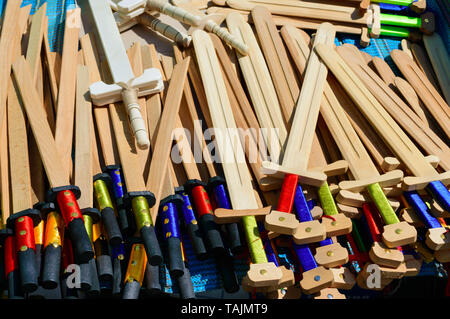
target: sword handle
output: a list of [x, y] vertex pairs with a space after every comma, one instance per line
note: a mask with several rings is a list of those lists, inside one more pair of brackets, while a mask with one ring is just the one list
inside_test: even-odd
[[118, 212], [117, 211], [118, 216], [120, 229], [123, 234], [132, 235], [133, 230], [132, 223], [129, 219], [129, 213], [128, 215], [124, 203], [124, 195], [126, 192], [122, 178], [120, 169], [115, 166], [110, 166], [106, 168], [108, 174], [112, 180], [112, 187], [116, 205]]
[[67, 189], [58, 192], [56, 196], [57, 202], [70, 237], [72, 242], [75, 260], [78, 263], [83, 263], [87, 262], [94, 257], [93, 247], [85, 227], [81, 211], [79, 207], [74, 193], [71, 190]]
[[296, 190], [294, 196], [294, 203], [297, 219], [301, 222], [306, 222], [313, 221], [313, 218], [310, 211], [309, 206], [304, 196], [303, 191], [300, 185], [296, 185]]
[[195, 216], [194, 211], [192, 205], [190, 201], [189, 195], [184, 192], [181, 193], [183, 199], [183, 203], [182, 210], [187, 231], [189, 237], [192, 245], [195, 256], [200, 260], [204, 260], [208, 258], [208, 255], [206, 250], [202, 233], [200, 230], [199, 225]]
[[443, 183], [440, 181], [433, 181], [427, 185], [426, 189], [431, 193], [433, 197], [438, 203], [441, 207], [447, 211], [450, 211], [450, 193]]
[[147, 5], [152, 9], [154, 9], [162, 13], [172, 17], [177, 20], [192, 26], [198, 26], [200, 22], [200, 17], [189, 12], [183, 8], [174, 6], [164, 1], [158, 0], [148, 0]]
[[144, 279], [145, 283], [145, 286], [148, 291], [152, 293], [158, 293], [162, 291], [160, 280], [160, 266], [153, 266], [148, 263], [147, 262], [147, 267], [146, 267]]
[[229, 32], [226, 28], [222, 27], [221, 27], [215, 22], [211, 20], [208, 20], [205, 25], [205, 30], [212, 33], [216, 35], [226, 43], [237, 50], [241, 55], [247, 55], [249, 50], [248, 46], [244, 43], [231, 34]]
[[[243, 251], [244, 247], [240, 237], [239, 228], [237, 223], [230, 223], [225, 225], [227, 235], [228, 239], [228, 246], [231, 250], [233, 254], [237, 255]], [[216, 203], [219, 208], [231, 209], [232, 207], [222, 178], [219, 178], [211, 182], [213, 183], [211, 186], [213, 191], [214, 197]]]
[[182, 276], [184, 272], [184, 262], [182, 254], [181, 246], [181, 242], [179, 224], [178, 213], [176, 204], [170, 198], [160, 205], [160, 216], [162, 224], [162, 234], [165, 239], [167, 243], [168, 259], [168, 266], [170, 275], [174, 278], [178, 278]]
[[189, 47], [192, 40], [192, 37], [175, 29], [175, 28], [163, 22], [159, 19], [149, 14], [145, 13], [137, 17], [137, 21], [141, 24], [148, 26], [151, 29], [160, 33], [166, 37], [172, 40], [181, 46], [185, 48]]
[[94, 188], [94, 192], [97, 204], [97, 206], [101, 213], [102, 221], [103, 226], [104, 226], [109, 243], [113, 246], [120, 244], [123, 240], [117, 220], [115, 215], [114, 208], [107, 185], [104, 180], [100, 179], [96, 179], [93, 184]]
[[310, 249], [308, 245], [304, 244], [300, 245], [293, 243], [293, 247], [296, 254], [304, 272], [317, 268], [318, 266]]
[[224, 255], [226, 252], [222, 238], [218, 227], [214, 220], [213, 212], [210, 200], [208, 194], [202, 184], [198, 184], [191, 187], [191, 192], [194, 203], [198, 217], [201, 229], [205, 235], [206, 239], [207, 250], [211, 252], [215, 256]]
[[364, 215], [364, 216], [372, 238], [372, 241], [377, 242], [381, 242], [381, 232], [374, 217], [377, 212], [373, 210], [375, 209], [374, 208], [371, 204], [365, 203], [364, 202], [362, 207]]
[[61, 241], [64, 228], [61, 217], [56, 211], [53, 211], [48, 213], [46, 220], [47, 220], [45, 227], [44, 260], [42, 274], [42, 286], [46, 289], [55, 289], [58, 285], [60, 274], [60, 268], [62, 253], [62, 243]]
[[291, 213], [294, 203], [294, 199], [296, 195], [297, 186], [298, 182], [298, 176], [291, 174], [286, 174], [284, 178], [283, 184], [280, 192], [279, 199], [277, 207], [277, 211], [288, 213]]
[[442, 227], [439, 221], [433, 216], [428, 212], [429, 208], [423, 201], [419, 195], [416, 191], [407, 191], [403, 193], [403, 195], [407, 201], [428, 228], [440, 228]]
[[384, 221], [387, 226], [392, 224], [399, 223], [400, 221], [391, 206], [379, 183], [375, 183], [367, 186], [368, 192], [377, 208]]
[[147, 199], [143, 196], [137, 196], [132, 198], [131, 202], [133, 211], [135, 216], [137, 229], [139, 232], [143, 241], [144, 245], [150, 264], [155, 265], [161, 264], [163, 259], [161, 251], [155, 231], [151, 218], [149, 206]]
[[122, 299], [138, 299], [141, 286], [144, 278], [147, 261], [147, 256], [145, 252], [145, 246], [139, 243], [137, 243], [132, 246], [128, 265], [125, 278], [125, 284]]
[[184, 271], [182, 276], [177, 278], [177, 283], [180, 291], [180, 295], [182, 299], [195, 299], [195, 295], [190, 273], [188, 268], [186, 267], [185, 266]]
[[8, 299], [23, 299], [23, 293], [21, 290], [19, 270], [18, 266], [18, 262], [15, 239], [11, 232], [8, 237], [5, 238], [4, 247], [5, 276], [6, 278], [8, 290]]
[[137, 142], [138, 147], [142, 149], [148, 149], [150, 145], [148, 134], [146, 127], [145, 122], [140, 111], [140, 107], [138, 102], [137, 89], [130, 88], [122, 90], [122, 94], [123, 102], [126, 108], [132, 130]]

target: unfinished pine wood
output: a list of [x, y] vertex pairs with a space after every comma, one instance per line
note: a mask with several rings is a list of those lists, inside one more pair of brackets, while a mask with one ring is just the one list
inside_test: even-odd
[[8, 139], [7, 116], [3, 117], [3, 122], [0, 129], [0, 201], [0, 206], [2, 210], [2, 225], [5, 225], [7, 220], [11, 214], [10, 209], [10, 199], [9, 162], [8, 143]]
[[413, 55], [411, 51], [411, 43], [410, 41], [406, 39], [402, 39], [401, 42], [401, 49], [405, 52], [412, 58], [413, 58]]
[[450, 120], [450, 107], [433, 87], [431, 83], [427, 80], [426, 76], [417, 66], [411, 58], [407, 54], [400, 50], [393, 50], [391, 53], [391, 57], [404, 76], [415, 90], [429, 111], [433, 116], [447, 136], [450, 137], [450, 128], [448, 124]]
[[394, 73], [387, 63], [382, 59], [378, 57], [373, 57], [372, 62], [377, 72], [386, 84], [391, 87], [396, 85], [395, 84], [395, 79], [396, 77]]
[[[101, 150], [105, 166], [118, 165], [120, 161], [116, 144], [114, 138], [114, 133], [108, 109], [109, 105], [105, 107], [94, 107], [94, 114], [97, 131], [99, 138]], [[97, 82], [101, 80], [100, 63], [96, 46], [92, 34], [87, 34], [81, 38], [81, 45], [83, 50], [84, 58], [90, 74], [90, 84]]]
[[395, 92], [382, 81], [373, 70], [363, 63], [359, 63], [354, 57], [353, 53], [345, 47], [338, 47], [337, 51], [343, 59], [359, 77], [368, 89], [392, 117], [416, 142], [419, 145], [430, 155], [435, 155], [447, 162], [450, 157], [450, 148], [429, 128], [422, 124], [421, 118], [415, 113], [397, 96]]
[[[53, 104], [56, 105], [57, 101], [59, 86], [60, 71], [61, 69], [60, 62], [61, 62], [59, 54], [55, 52], [51, 52], [50, 49], [48, 37], [48, 33], [44, 31], [44, 55], [45, 59], [44, 59], [49, 80], [51, 91]], [[46, 16], [46, 25], [48, 25], [48, 19]]]
[[61, 70], [65, 70], [61, 74], [56, 113], [55, 141], [59, 151], [63, 164], [71, 173], [71, 159], [74, 121], [75, 100], [76, 90], [76, 84], [79, 31], [81, 26], [81, 12], [80, 8], [68, 11], [67, 10], [64, 36], [63, 51], [61, 66]]
[[89, 99], [89, 69], [85, 66], [79, 66], [77, 72], [76, 108], [75, 109], [75, 154], [74, 181], [81, 191], [81, 195], [78, 201], [80, 208], [93, 208], [93, 172], [92, 149], [92, 136], [93, 132], [91, 131], [92, 115], [92, 105]]
[[[8, 87], [8, 83], [11, 71], [11, 66], [13, 57], [19, 45], [21, 38], [18, 33], [20, 22], [18, 18], [21, 11], [19, 2], [13, 1], [9, 1], [5, 7], [3, 19], [3, 24], [0, 40], [0, 126], [4, 123], [4, 119], [6, 112], [6, 106]], [[29, 11], [31, 5], [26, 7]]]
[[449, 104], [450, 102], [450, 58], [442, 39], [438, 33], [435, 33], [431, 35], [423, 35], [423, 42], [434, 70], [441, 88], [444, 97]]
[[40, 62], [40, 55], [42, 47], [42, 43], [44, 34], [47, 31], [46, 26], [46, 13], [47, 3], [44, 3], [37, 12], [35, 12], [32, 18], [29, 39], [26, 56], [26, 60], [30, 63], [30, 66], [34, 76], [33, 81], [35, 84], [37, 80], [37, 75], [38, 69]]
[[263, 52], [269, 69], [271, 73], [273, 82], [276, 90], [283, 113], [285, 122], [289, 131], [291, 117], [300, 92], [298, 80], [291, 65], [286, 51], [276, 26], [268, 9], [262, 6], [256, 6], [251, 13], [252, 17], [258, 36], [260, 45]]
[[382, 106], [363, 84], [358, 79], [358, 77], [335, 51], [324, 45], [317, 45], [316, 50], [322, 59], [333, 73], [369, 121], [390, 147], [395, 154], [410, 170], [414, 176], [437, 176], [436, 170], [426, 161], [424, 157], [403, 131]]
[[8, 136], [10, 173], [11, 201], [11, 208], [13, 212], [18, 212], [32, 208], [32, 199], [31, 186], [30, 167], [28, 153], [28, 146], [26, 124], [25, 115], [21, 104], [12, 80], [10, 78], [8, 89]]
[[68, 170], [63, 166], [56, 143], [44, 112], [35, 88], [32, 82], [31, 71], [23, 56], [13, 64], [13, 72], [27, 116], [40, 152], [42, 161], [51, 187], [65, 186], [69, 184]]
[[[177, 117], [173, 115], [178, 114], [180, 106], [184, 87], [184, 83], [187, 77], [187, 74], [190, 58], [186, 58], [184, 61], [174, 67], [172, 76], [167, 93], [167, 97], [164, 103], [164, 106], [160, 122], [161, 124], [158, 131], [155, 143], [150, 169], [146, 183], [147, 189], [149, 190], [155, 195], [156, 199], [155, 207], [159, 207], [159, 201], [161, 200], [162, 182], [164, 180], [167, 173], [168, 163], [170, 160], [170, 152], [172, 144], [172, 138], [173, 130], [175, 127]], [[154, 211], [151, 217], [153, 221], [157, 221], [157, 211]]]
[[283, 0], [282, 1], [278, 0], [227, 0], [226, 3], [229, 7], [236, 9], [249, 11], [258, 5], [263, 5], [269, 9], [271, 13], [282, 15], [304, 17], [329, 21], [337, 21], [355, 23], [366, 25], [368, 14], [359, 15], [354, 7], [350, 7], [303, 1]]
[[397, 89], [410, 106], [419, 117], [422, 120], [423, 124], [428, 125], [431, 129], [426, 113], [426, 109], [423, 105], [416, 93], [409, 83], [401, 77], [395, 77], [394, 84]]
[[[230, 187], [228, 188], [231, 202], [234, 209], [253, 209], [258, 207], [252, 187], [250, 175], [247, 166], [244, 161], [239, 161], [236, 159], [245, 159], [242, 147], [239, 140], [235, 141], [235, 147], [232, 146], [230, 139], [227, 133], [227, 129], [236, 129], [236, 126], [230, 104], [220, 67], [213, 45], [208, 35], [202, 31], [195, 31], [192, 36], [199, 69], [201, 74], [210, 113], [215, 128], [220, 130], [223, 136], [220, 140], [216, 139], [219, 154], [227, 183]], [[232, 152], [230, 156], [226, 157], [225, 151]]]
[[[269, 71], [257, 41], [251, 28], [238, 13], [232, 13], [227, 16], [227, 25], [230, 30], [230, 33], [243, 42], [249, 47], [249, 53], [245, 57], [237, 53], [239, 62], [252, 103], [259, 122], [259, 126], [264, 129], [262, 133], [271, 156], [273, 162], [278, 162], [282, 153], [282, 149], [287, 138], [286, 124], [283, 118], [280, 105], [277, 96]], [[270, 139], [269, 135], [271, 132], [275, 135]]]
[[[272, 17], [275, 24], [278, 26], [290, 25], [301, 29], [312, 30], [317, 30], [320, 25], [324, 20], [312, 19], [305, 17], [295, 17], [273, 14], [272, 12]], [[334, 21], [328, 21], [336, 28], [336, 32], [338, 33], [355, 34], [360, 35], [362, 32], [362, 28], [359, 26], [350, 23], [346, 23]], [[216, 7], [212, 6], [214, 7], [209, 7], [206, 11], [208, 14], [217, 13], [225, 14], [226, 15], [232, 12], [236, 12], [236, 11], [242, 15], [246, 22], [253, 24], [253, 20], [249, 11], [237, 10], [225, 7]]]
[[[283, 159], [283, 166], [296, 169], [306, 170], [307, 166], [313, 138], [320, 108], [320, 103], [322, 99], [324, 86], [326, 81], [327, 73], [327, 67], [318, 59], [320, 58], [312, 50], [309, 56], [301, 90], [299, 98], [296, 106], [291, 129], [291, 133], [287, 142]], [[319, 44], [323, 44], [331, 48], [334, 41], [335, 33], [332, 24], [324, 23], [319, 29], [314, 39], [313, 48]]]

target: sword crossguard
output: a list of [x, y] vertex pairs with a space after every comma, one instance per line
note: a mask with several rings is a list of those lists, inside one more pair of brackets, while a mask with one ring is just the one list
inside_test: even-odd
[[348, 250], [340, 245], [339, 243], [334, 243], [332, 244], [326, 245], [316, 248], [316, 253], [314, 257], [318, 265], [323, 266], [328, 268], [337, 267], [343, 265], [347, 263], [349, 259]]
[[334, 280], [334, 276], [331, 270], [327, 269], [323, 266], [320, 266], [304, 272], [302, 274], [303, 277], [300, 283], [302, 290], [305, 294], [315, 294], [323, 289], [328, 288], [332, 286]]
[[330, 288], [349, 290], [353, 288], [356, 283], [356, 281], [355, 277], [351, 271], [346, 267], [340, 267], [338, 268], [330, 268], [331, 271], [333, 275], [333, 283]]

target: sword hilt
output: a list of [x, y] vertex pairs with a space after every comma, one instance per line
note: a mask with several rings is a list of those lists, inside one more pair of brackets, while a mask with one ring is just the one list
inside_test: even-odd
[[162, 223], [162, 234], [167, 243], [168, 259], [168, 266], [171, 277], [178, 278], [182, 276], [184, 272], [184, 264], [181, 246], [181, 234], [179, 226], [178, 207], [182, 206], [183, 200], [180, 195], [172, 195], [162, 200], [160, 204], [160, 211], [159, 216]]
[[126, 108], [132, 130], [137, 142], [138, 147], [142, 149], [149, 149], [150, 143], [144, 119], [143, 120], [138, 101], [138, 90], [131, 88], [125, 88], [122, 93], [123, 102]]
[[174, 6], [164, 1], [158, 0], [147, 0], [147, 6], [162, 13], [172, 17], [177, 20], [192, 26], [198, 26], [200, 22], [201, 18], [199, 16], [195, 15], [180, 7]]
[[11, 299], [23, 299], [23, 293], [21, 289], [19, 269], [18, 264], [18, 260], [16, 248], [16, 242], [11, 229], [5, 228], [0, 231], [0, 235], [1, 241], [4, 247], [3, 254], [5, 266], [4, 266], [6, 282], [7, 282], [8, 298]]
[[142, 192], [129, 192], [126, 199], [131, 201], [131, 207], [135, 217], [137, 230], [140, 233], [148, 258], [150, 265], [159, 265], [162, 263], [163, 259], [154, 226], [150, 213], [150, 209], [155, 203], [155, 197], [151, 192], [146, 191]]
[[139, 243], [134, 243], [131, 249], [129, 261], [126, 273], [124, 283], [125, 281], [122, 298], [125, 299], [138, 299], [140, 291], [144, 277], [147, 263], [147, 256], [145, 252], [145, 248], [143, 244]]
[[83, 216], [76, 199], [79, 198], [81, 194], [78, 187], [70, 185], [71, 186], [67, 186], [52, 188], [47, 195], [48, 202], [56, 202], [63, 218], [66, 229], [67, 228], [73, 247], [73, 252], [76, 263], [83, 263], [87, 262], [94, 257], [94, 253], [92, 244], [84, 226]]
[[389, 225], [401, 222], [400, 221], [391, 206], [379, 183], [368, 185], [367, 189], [373, 201], [381, 215], [385, 223], [385, 224]]
[[113, 246], [120, 244], [123, 240], [117, 220], [115, 215], [114, 206], [112, 202], [109, 190], [106, 180], [108, 180], [111, 185], [110, 176], [107, 174], [102, 173], [94, 176], [94, 194], [97, 202], [97, 206], [101, 213], [102, 223], [105, 229], [106, 233], [109, 243]]
[[193, 207], [190, 200], [189, 195], [184, 191], [184, 187], [180, 187], [176, 192], [183, 197], [183, 202], [182, 211], [184, 219], [184, 223], [193, 248], [194, 254], [198, 260], [204, 260], [208, 258], [208, 254], [206, 250], [202, 232], [201, 231], [198, 223], [194, 213]]
[[42, 286], [46, 289], [53, 289], [58, 286], [60, 275], [60, 269], [62, 253], [62, 239], [64, 228], [63, 222], [60, 215], [56, 211], [52, 211], [47, 214], [46, 218], [44, 250], [44, 260], [42, 274]]
[[196, 180], [188, 180], [184, 186], [186, 191], [191, 194], [198, 217], [201, 229], [205, 235], [206, 239], [207, 251], [211, 252], [215, 257], [226, 253], [225, 247], [218, 227], [214, 219], [213, 211], [209, 197], [203, 182]]
[[191, 43], [192, 37], [184, 33], [177, 30], [173, 27], [163, 22], [159, 19], [149, 14], [145, 13], [136, 17], [136, 18], [139, 23], [149, 27], [149, 28], [160, 33], [166, 37], [172, 40], [181, 46], [187, 48]]
[[[232, 208], [225, 185], [225, 181], [221, 176], [217, 176], [210, 179], [208, 187], [212, 190], [217, 208], [232, 209]], [[240, 236], [239, 227], [237, 223], [227, 223], [225, 226], [228, 239], [228, 246], [233, 254], [237, 255], [243, 251], [244, 247]]]
[[35, 248], [34, 227], [37, 226], [41, 219], [39, 210], [34, 209], [28, 209], [14, 214], [9, 217], [7, 221], [7, 227], [13, 230], [16, 243], [15, 242], [19, 266], [21, 289], [23, 293], [29, 293], [38, 289], [38, 274], [35, 256]]

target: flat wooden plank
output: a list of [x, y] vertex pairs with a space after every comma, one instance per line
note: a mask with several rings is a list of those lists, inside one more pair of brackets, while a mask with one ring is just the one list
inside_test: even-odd
[[[44, 53], [46, 68], [49, 79], [53, 103], [56, 105], [58, 96], [59, 85], [60, 73], [61, 68], [60, 65], [60, 58], [59, 54], [50, 51], [48, 36], [48, 32], [44, 32]], [[46, 18], [46, 25], [48, 25], [48, 18]]]
[[2, 225], [6, 225], [6, 221], [9, 217], [11, 213], [10, 208], [11, 208], [9, 170], [9, 165], [8, 140], [7, 115], [3, 119], [3, 124], [1, 125], [0, 132], [0, 203], [2, 211]]
[[[147, 179], [147, 189], [149, 190], [155, 195], [156, 199], [155, 207], [159, 207], [159, 202], [162, 198], [161, 197], [162, 189], [161, 185], [164, 180], [168, 170], [168, 161], [170, 161], [170, 154], [172, 143], [172, 136], [175, 126], [177, 117], [173, 115], [178, 114], [181, 102], [184, 86], [184, 82], [187, 78], [187, 74], [190, 58], [187, 58], [183, 61], [175, 66], [173, 72], [167, 93], [167, 97], [165, 101], [160, 123], [164, 125], [160, 125], [155, 142], [150, 169]], [[151, 217], [153, 221], [157, 221], [157, 211], [154, 211]]]
[[411, 51], [413, 55], [413, 59], [417, 65], [426, 76], [428, 80], [440, 94], [440, 87], [435, 73], [426, 51], [422, 45], [415, 43], [411, 44]]
[[23, 56], [13, 64], [13, 69], [14, 77], [18, 86], [26, 113], [41, 155], [41, 159], [44, 165], [47, 176], [51, 187], [65, 186], [69, 184], [68, 168], [62, 166], [60, 159], [59, 151], [44, 112], [35, 88], [32, 82], [31, 71]]
[[70, 169], [67, 173], [71, 174], [71, 166], [68, 164], [71, 163], [72, 146], [74, 122], [76, 86], [77, 64], [79, 36], [81, 21], [81, 11], [78, 7], [77, 9], [67, 11], [66, 16], [66, 20], [64, 36], [63, 51], [61, 66], [61, 70], [65, 70], [61, 74], [56, 113], [55, 141], [58, 148], [61, 160], [66, 169]]
[[[237, 13], [232, 13], [227, 16], [227, 25], [230, 30], [230, 33], [249, 47], [249, 53], [245, 57], [237, 53], [238, 59], [253, 106], [261, 128], [263, 128], [262, 133], [272, 159], [276, 163], [282, 155], [282, 150], [287, 138], [287, 134], [286, 124], [283, 117], [278, 99], [271, 76], [255, 36], [249, 24], [244, 21], [242, 17]], [[268, 136], [273, 132], [273, 137]]]
[[81, 191], [81, 196], [78, 200], [79, 208], [93, 208], [93, 174], [92, 151], [92, 137], [93, 133], [92, 128], [92, 106], [89, 95], [89, 72], [88, 67], [79, 65], [77, 72], [77, 86], [76, 97], [75, 120], [75, 154], [74, 181]]

